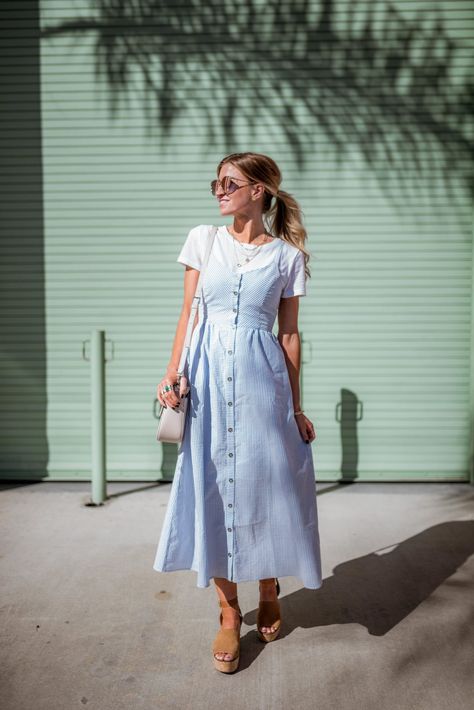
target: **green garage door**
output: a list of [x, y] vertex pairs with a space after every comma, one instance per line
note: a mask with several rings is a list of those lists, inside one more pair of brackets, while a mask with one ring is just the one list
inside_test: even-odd
[[[470, 169], [467, 141], [460, 140], [464, 121], [461, 98], [469, 67], [473, 34], [471, 3], [394, 2], [392, 16], [383, 4], [368, 25], [372, 4], [337, 3], [324, 20], [325, 3], [309, 3], [310, 16], [290, 15], [296, 3], [280, 3], [266, 33], [250, 34], [245, 53], [253, 73], [229, 61], [238, 46], [234, 37], [242, 19], [237, 12], [221, 35], [211, 23], [180, 14], [173, 4], [157, 24], [135, 16], [129, 21], [100, 14], [94, 3], [50, 0], [38, 3], [4, 3], [2, 16], [8, 31], [2, 50], [2, 150], [6, 167], [0, 178], [4, 212], [2, 245], [3, 337], [2, 477], [7, 478], [73, 480], [90, 478], [90, 365], [81, 354], [93, 328], [107, 331], [107, 459], [109, 480], [154, 480], [173, 471], [175, 447], [161, 447], [155, 440], [154, 396], [169, 357], [182, 297], [183, 267], [175, 260], [191, 226], [220, 221], [217, 205], [208, 188], [218, 162], [225, 153], [248, 149], [271, 154], [283, 168], [283, 185], [301, 201], [312, 257], [308, 295], [300, 300], [300, 324], [303, 341], [302, 406], [318, 429], [313, 449], [318, 480], [467, 480], [469, 475], [472, 278], [472, 204], [465, 186]], [[428, 22], [435, 6], [441, 15], [437, 36], [451, 39], [454, 49], [450, 55], [440, 47], [438, 74], [445, 70], [442, 88], [427, 74], [429, 41], [435, 31]], [[405, 55], [410, 28], [420, 40], [408, 59]], [[277, 5], [255, 2], [256, 21]], [[156, 59], [166, 29], [166, 62]], [[224, 82], [218, 68], [236, 73], [232, 84]], [[420, 9], [429, 14], [421, 25]], [[157, 94], [162, 103], [154, 114]]]

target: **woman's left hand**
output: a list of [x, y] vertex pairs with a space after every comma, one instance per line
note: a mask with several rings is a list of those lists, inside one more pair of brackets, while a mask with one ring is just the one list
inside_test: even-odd
[[295, 415], [295, 419], [302, 437], [307, 443], [311, 443], [316, 437], [315, 429], [311, 421], [306, 417], [304, 413], [300, 413], [302, 414]]

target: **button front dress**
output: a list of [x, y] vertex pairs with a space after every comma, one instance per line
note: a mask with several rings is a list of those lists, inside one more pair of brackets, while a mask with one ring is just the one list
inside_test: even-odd
[[[311, 445], [303, 440], [295, 420], [290, 381], [283, 350], [273, 330], [281, 297], [305, 294], [303, 252], [278, 237], [262, 247], [257, 258], [235, 267], [233, 237], [225, 226], [218, 229], [203, 280], [203, 292], [199, 304], [199, 321], [192, 334], [187, 370], [191, 388], [184, 437], [179, 446], [176, 467], [153, 568], [161, 572], [185, 569], [197, 571], [197, 587], [208, 587], [212, 577], [223, 577], [235, 582], [249, 581], [272, 577], [295, 576], [308, 588], [318, 589], [322, 583], [315, 477]], [[200, 225], [191, 230], [178, 258], [181, 263], [200, 269], [211, 225]]]

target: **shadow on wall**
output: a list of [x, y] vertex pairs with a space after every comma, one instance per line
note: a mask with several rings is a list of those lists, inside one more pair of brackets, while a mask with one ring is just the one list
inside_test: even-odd
[[42, 146], [39, 7], [35, 2], [28, 4], [27, 10], [2, 9], [2, 17], [15, 12], [15, 29], [6, 22], [0, 46], [0, 80], [2, 140], [0, 145], [1, 175], [0, 203], [1, 223], [0, 258], [2, 297], [4, 301], [0, 310], [1, 353], [0, 386], [2, 397], [2, 413], [0, 430], [1, 474], [6, 478], [22, 476], [31, 480], [42, 478], [46, 473], [49, 456], [47, 432], [47, 384], [44, 239], [43, 166]]
[[341, 466], [341, 477], [338, 481], [346, 483], [355, 481], [358, 477], [358, 471], [359, 451], [357, 422], [362, 419], [363, 407], [363, 403], [359, 400], [354, 392], [346, 388], [341, 388], [340, 400], [336, 406], [335, 420], [339, 423], [342, 455]]
[[[331, 158], [337, 165], [348, 160], [356, 149], [389, 200], [402, 190], [405, 207], [420, 191], [420, 185], [441, 184], [453, 200], [456, 181], [472, 195], [472, 154], [473, 82], [467, 72], [461, 78], [456, 56], [462, 45], [447, 35], [441, 10], [434, 8], [407, 19], [394, 3], [382, 2], [337, 3], [330, 0], [317, 1], [248, 0], [237, 4], [224, 0], [180, 4], [150, 0], [138, 4], [103, 0], [92, 14], [44, 28], [42, 39], [51, 39], [58, 35], [95, 34], [95, 75], [107, 83], [112, 116], [119, 110], [120, 99], [135, 90], [128, 78], [140, 71], [144, 82], [143, 106], [152, 132], [160, 129], [163, 152], [175, 119], [185, 114], [194, 133], [204, 123], [203, 150], [223, 144], [228, 152], [237, 150], [243, 121], [252, 137], [260, 129], [280, 131], [300, 169], [315, 152], [315, 141], [324, 136], [334, 153]], [[397, 191], [390, 187], [391, 180], [397, 180]]]

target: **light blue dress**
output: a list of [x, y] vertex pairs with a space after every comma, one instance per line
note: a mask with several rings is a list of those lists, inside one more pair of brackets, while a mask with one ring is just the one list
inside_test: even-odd
[[213, 247], [203, 281], [203, 294], [199, 306], [199, 322], [193, 332], [189, 352], [188, 371], [191, 387], [184, 438], [179, 447], [176, 467], [153, 568], [161, 572], [185, 569], [197, 571], [197, 587], [209, 587], [211, 577], [223, 577], [236, 583], [272, 577], [295, 576], [308, 588], [320, 588], [322, 581], [315, 479], [311, 445], [302, 440], [295, 418], [289, 376], [283, 351], [277, 338], [272, 331], [285, 281], [279, 266], [279, 256], [286, 243], [279, 239], [272, 260], [262, 267], [242, 273], [235, 272], [216, 258]]

